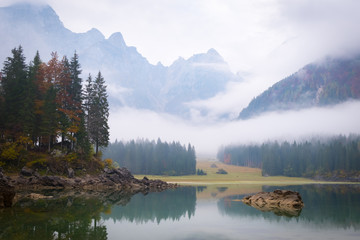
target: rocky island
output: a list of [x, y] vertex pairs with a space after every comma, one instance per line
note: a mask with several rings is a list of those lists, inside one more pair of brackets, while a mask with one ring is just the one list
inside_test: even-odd
[[275, 213], [276, 215], [293, 217], [291, 216], [299, 216], [304, 205], [301, 197], [299, 193], [297, 192], [286, 190], [276, 190], [272, 192], [261, 192], [254, 195], [247, 196], [242, 199], [242, 202], [255, 208], [261, 211], [266, 212], [270, 211]]

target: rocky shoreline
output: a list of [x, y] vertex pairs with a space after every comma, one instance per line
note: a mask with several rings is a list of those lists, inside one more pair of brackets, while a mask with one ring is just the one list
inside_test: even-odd
[[169, 189], [177, 188], [178, 184], [172, 184], [159, 180], [151, 180], [146, 177], [140, 180], [135, 178], [126, 168], [111, 169], [105, 168], [102, 173], [94, 176], [87, 175], [83, 177], [76, 177], [69, 171], [69, 177], [57, 176], [50, 176], [48, 175], [42, 176], [35, 171], [25, 167], [21, 171], [19, 175], [15, 176], [5, 176], [0, 169], [0, 207], [10, 207], [13, 205], [13, 201], [16, 195], [20, 196], [24, 195], [23, 192], [27, 192], [27, 196], [33, 198], [42, 198], [42, 195], [37, 193], [42, 190], [57, 189], [66, 190], [91, 191], [95, 192], [116, 191], [121, 191], [133, 194], [140, 192], [144, 193]]

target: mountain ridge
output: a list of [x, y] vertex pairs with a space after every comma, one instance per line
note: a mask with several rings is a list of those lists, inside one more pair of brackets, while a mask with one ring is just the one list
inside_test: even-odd
[[360, 54], [349, 57], [328, 57], [317, 63], [312, 63], [307, 65], [288, 77], [276, 83], [252, 100], [239, 114], [238, 119], [248, 119], [262, 114], [267, 112], [276, 111], [296, 110], [301, 109], [319, 106], [320, 107], [332, 105], [354, 99], [356, 100], [360, 99]]
[[4, 61], [14, 47], [22, 45], [27, 59], [32, 59], [38, 49], [44, 61], [49, 60], [51, 52], [57, 51], [60, 56], [64, 55], [71, 57], [75, 51], [78, 53], [83, 72], [83, 81], [89, 73], [95, 74], [100, 69], [107, 82], [110, 102], [110, 106], [115, 107], [126, 106], [141, 109], [145, 109], [173, 114], [183, 117], [190, 117], [190, 109], [186, 103], [196, 100], [209, 98], [224, 90], [227, 83], [238, 78], [232, 73], [229, 66], [215, 49], [209, 49], [207, 53], [195, 54], [188, 59], [176, 60], [169, 66], [165, 66], [160, 63], [153, 65], [132, 46], [127, 46], [123, 36], [120, 32], [114, 32], [107, 40], [98, 29], [93, 28], [83, 33], [75, 33], [66, 28], [57, 14], [49, 5], [17, 4], [0, 8], [0, 31], [9, 33], [0, 40], [0, 44], [4, 47], [0, 48], [0, 60]]

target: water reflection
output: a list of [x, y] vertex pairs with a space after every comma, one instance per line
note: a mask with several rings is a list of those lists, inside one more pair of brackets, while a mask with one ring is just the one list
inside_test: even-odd
[[158, 193], [140, 194], [132, 195], [121, 191], [101, 193], [50, 192], [42, 192], [43, 195], [56, 196], [51, 199], [41, 199], [35, 200], [27, 198], [20, 198], [12, 208], [0, 209], [0, 239], [101, 239], [107, 239], [107, 228], [104, 220], [111, 219], [118, 221], [126, 220], [130, 222], [145, 223], [148, 221], [155, 221], [159, 224], [161, 220], [178, 220], [182, 217], [186, 216], [189, 218], [194, 215], [196, 202], [196, 189], [191, 187], [174, 190], [170, 190]]
[[359, 203], [360, 195], [360, 185], [305, 185], [303, 186], [271, 187], [264, 186], [262, 191], [272, 191], [276, 189], [289, 189], [300, 193], [305, 204], [300, 215], [292, 218], [283, 216], [281, 217], [269, 212], [262, 212], [244, 204], [240, 200], [246, 195], [236, 195], [223, 198], [218, 201], [218, 208], [221, 214], [241, 218], [245, 217], [256, 218], [262, 218], [271, 222], [292, 221], [293, 218], [298, 222], [312, 227], [323, 228], [341, 228], [345, 229], [352, 228], [356, 230], [360, 230], [360, 207]]
[[[122, 192], [91, 193], [87, 194], [81, 193], [48, 192], [43, 194], [56, 196], [52, 199], [43, 199], [37, 200], [19, 199], [13, 208], [0, 209], [0, 239], [118, 239], [122, 237], [132, 239], [246, 239], [263, 239], [270, 236], [274, 239], [282, 238], [287, 239], [317, 239], [329, 238], [358, 239], [360, 227], [360, 185], [354, 185], [325, 185], [289, 186], [284, 188], [300, 192], [305, 204], [300, 216], [291, 218], [282, 216], [278, 216], [270, 212], [261, 212], [238, 201], [251, 191], [272, 191], [279, 187], [265, 187], [259, 188], [251, 186], [226, 187], [214, 185], [206, 187], [188, 187], [156, 193], [130, 195]], [[211, 197], [216, 192], [217, 197]], [[286, 232], [286, 237], [282, 236]]]
[[3, 209], [0, 213], [0, 239], [86, 239], [107, 239], [106, 227], [101, 224], [100, 212], [104, 211], [104, 205], [98, 199], [74, 198], [65, 197], [60, 199], [52, 200], [43, 200], [33, 201], [24, 199], [20, 201], [12, 208]]
[[170, 220], [177, 221], [186, 216], [190, 219], [195, 214], [196, 196], [196, 189], [193, 187], [184, 187], [178, 189], [155, 193], [150, 193], [147, 195], [138, 194], [132, 197], [131, 201], [127, 205], [123, 206], [117, 205], [112, 207], [111, 211], [106, 214], [102, 214], [102, 218], [106, 220], [111, 219], [115, 221], [121, 221], [125, 220], [138, 223], [145, 223], [149, 221], [160, 223], [163, 220]]

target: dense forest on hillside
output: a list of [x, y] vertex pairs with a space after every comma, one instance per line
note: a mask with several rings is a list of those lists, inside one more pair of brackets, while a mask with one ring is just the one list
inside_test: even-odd
[[107, 122], [109, 111], [105, 82], [103, 77], [99, 71], [94, 81], [90, 74], [87, 80], [86, 89], [82, 88], [81, 70], [78, 55], [74, 54], [70, 61], [64, 56], [60, 61], [56, 52], [51, 54], [51, 59], [46, 63], [42, 62], [38, 51], [30, 64], [26, 64], [22, 46], [12, 49], [12, 56], [7, 58], [0, 74], [0, 165], [7, 169], [16, 169], [25, 166], [43, 169], [49, 167], [50, 162], [53, 162], [52, 166], [56, 165], [60, 168], [69, 167], [79, 168], [90, 167], [92, 162], [93, 144], [95, 148], [96, 155], [99, 147], [107, 145], [109, 137], [109, 128]]
[[335, 59], [329, 58], [318, 64], [310, 64], [288, 77], [278, 82], [260, 95], [255, 98], [249, 103], [248, 107], [244, 108], [239, 115], [239, 119], [247, 119], [265, 112], [272, 111], [298, 109], [316, 106], [322, 106], [335, 104], [354, 99], [360, 99], [360, 56], [346, 59]]
[[188, 147], [182, 145], [178, 142], [167, 143], [158, 139], [157, 141], [141, 140], [125, 142], [118, 141], [109, 144], [107, 148], [103, 152], [103, 158], [113, 159], [120, 167], [125, 167], [135, 174], [169, 175], [188, 175], [195, 174], [196, 170], [196, 159], [195, 148], [189, 144]]
[[281, 143], [275, 142], [268, 142], [261, 145], [251, 145], [229, 146], [223, 147], [218, 153], [218, 159], [225, 163], [241, 166], [256, 167], [262, 167], [262, 175], [271, 175], [269, 176], [281, 175], [293, 177], [321, 177], [331, 179], [352, 177], [360, 175], [360, 136], [351, 136], [347, 137], [339, 136], [324, 141], [316, 140], [301, 142], [296, 142], [290, 143], [285, 141]]

